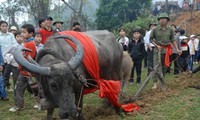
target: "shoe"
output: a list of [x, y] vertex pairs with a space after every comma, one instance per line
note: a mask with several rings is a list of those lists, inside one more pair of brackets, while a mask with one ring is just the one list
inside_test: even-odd
[[154, 87], [153, 85], [152, 89], [157, 89], [157, 83], [154, 83]]
[[8, 92], [13, 92], [14, 90], [12, 88], [8, 88]]
[[38, 103], [34, 105], [34, 108], [36, 109], [40, 108], [39, 107]]
[[129, 85], [132, 86], [133, 84], [133, 82], [130, 82]]
[[16, 112], [22, 110], [22, 108], [17, 106], [15, 106], [11, 108], [8, 110], [11, 112]]
[[1, 99], [0, 100], [5, 101], [9, 101], [9, 98], [5, 97], [1, 97]]

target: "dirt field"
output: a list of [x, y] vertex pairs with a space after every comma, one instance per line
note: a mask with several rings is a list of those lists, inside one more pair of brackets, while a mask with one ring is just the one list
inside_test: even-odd
[[[200, 80], [199, 75], [196, 75], [191, 78], [187, 75], [180, 74], [178, 78], [174, 78], [170, 80], [167, 81], [168, 86], [167, 90], [163, 92], [163, 91], [159, 89], [157, 90], [147, 90], [140, 95], [141, 99], [141, 100], [133, 102], [137, 105], [140, 106], [141, 110], [130, 113], [125, 117], [122, 115], [120, 115], [116, 114], [115, 110], [110, 107], [105, 107], [86, 106], [84, 110], [84, 112], [86, 119], [94, 120], [109, 120], [128, 119], [133, 119], [139, 115], [144, 117], [143, 118], [143, 119], [150, 114], [153, 110], [152, 111], [153, 106], [157, 105], [163, 101], [171, 97], [179, 96], [182, 91], [183, 93], [184, 89], [192, 89], [194, 88], [190, 88], [193, 86], [200, 85]], [[190, 97], [191, 96], [187, 96], [189, 100]], [[196, 90], [197, 91], [199, 90], [193, 89]]]

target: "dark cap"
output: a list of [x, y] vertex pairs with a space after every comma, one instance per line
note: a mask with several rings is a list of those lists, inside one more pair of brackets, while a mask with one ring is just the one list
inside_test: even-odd
[[79, 22], [74, 22], [73, 25], [73, 27], [77, 25], [81, 25], [80, 24]]
[[48, 16], [44, 19], [53, 21], [53, 18], [49, 16]]
[[141, 33], [141, 28], [137, 28], [133, 29], [132, 33], [138, 32]]
[[46, 20], [44, 19], [46, 18], [42, 17], [40, 19], [39, 17], [38, 23], [41, 28], [40, 24]]

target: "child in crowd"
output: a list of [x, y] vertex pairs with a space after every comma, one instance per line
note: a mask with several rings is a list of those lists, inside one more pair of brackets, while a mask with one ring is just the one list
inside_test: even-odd
[[189, 71], [192, 71], [193, 69], [193, 64], [195, 56], [195, 40], [196, 36], [195, 35], [191, 35], [190, 37], [190, 41], [188, 43], [190, 55], [189, 56], [189, 64], [188, 62]]
[[44, 45], [41, 43], [42, 39], [40, 32], [36, 32], [34, 35], [34, 42], [36, 46], [37, 53], [42, 49]]
[[184, 36], [180, 36], [179, 38], [181, 43], [181, 47], [182, 53], [178, 60], [179, 61], [179, 65], [181, 70], [181, 72], [186, 72], [188, 69], [188, 61], [189, 51], [189, 47], [187, 43], [188, 43], [188, 42], [187, 38], [189, 37]]
[[[12, 54], [13, 46], [18, 46], [18, 45], [22, 46], [23, 41], [23, 37], [21, 36], [21, 32], [19, 31], [18, 30], [15, 34], [15, 38], [17, 42], [17, 43], [12, 46], [8, 49], [7, 50], [7, 51], [4, 56], [5, 56], [4, 59], [8, 65], [9, 64], [12, 65], [11, 71], [10, 72], [14, 73], [12, 74], [13, 80], [13, 82], [14, 86], [15, 86], [17, 79], [19, 75], [18, 65], [16, 61], [15, 62], [14, 58]], [[14, 92], [15, 94], [15, 91]]]
[[144, 43], [141, 36], [141, 30], [139, 28], [135, 28], [133, 31], [133, 37], [130, 41], [128, 47], [128, 52], [129, 52], [134, 64], [132, 70], [131, 78], [130, 81], [130, 85], [134, 84], [133, 83], [134, 75], [134, 70], [136, 67], [137, 79], [137, 85], [139, 86], [141, 81], [141, 77], [142, 61], [143, 59], [145, 54], [146, 54]]
[[126, 34], [125, 29], [121, 28], [120, 28], [118, 32], [119, 34], [119, 38], [116, 40], [121, 44], [122, 44], [124, 52], [125, 51], [127, 51], [129, 42], [129, 39], [125, 36]]
[[[19, 66], [20, 73], [16, 83], [15, 90], [16, 90], [16, 94], [15, 99], [16, 99], [15, 104], [15, 106], [9, 109], [10, 112], [14, 112], [22, 110], [24, 106], [24, 98], [23, 100], [25, 89], [26, 89], [28, 84], [29, 84], [31, 80], [32, 82], [31, 77], [32, 75], [28, 72], [21, 66]], [[35, 32], [33, 25], [29, 24], [24, 24], [26, 25], [23, 25], [21, 29], [22, 33], [21, 34], [25, 41], [23, 42], [24, 46], [23, 44], [24, 47], [29, 49], [33, 51], [31, 52], [26, 51], [24, 54], [24, 56], [27, 60], [28, 55], [29, 56], [34, 59], [36, 54], [36, 47], [33, 41], [33, 38], [32, 38]]]

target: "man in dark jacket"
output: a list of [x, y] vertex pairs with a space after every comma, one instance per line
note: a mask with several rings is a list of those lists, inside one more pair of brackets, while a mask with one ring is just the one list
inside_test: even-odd
[[128, 46], [128, 51], [132, 59], [134, 64], [132, 70], [131, 78], [130, 81], [130, 85], [134, 84], [133, 83], [134, 75], [134, 70], [136, 67], [137, 79], [137, 85], [140, 85], [141, 80], [141, 76], [142, 62], [143, 59], [145, 54], [146, 54], [145, 48], [143, 40], [141, 36], [141, 30], [138, 28], [137, 28], [133, 30], [133, 37], [131, 40], [130, 38], [130, 42]]

